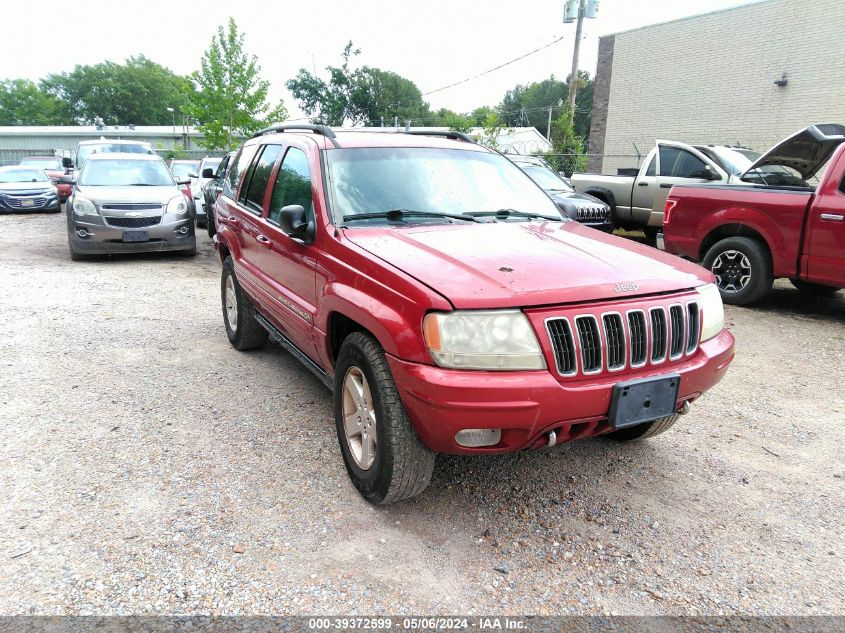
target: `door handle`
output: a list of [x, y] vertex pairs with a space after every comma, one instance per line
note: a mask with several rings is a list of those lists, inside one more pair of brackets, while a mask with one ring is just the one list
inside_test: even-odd
[[268, 248], [272, 246], [272, 243], [270, 239], [262, 234], [258, 234], [256, 237], [257, 242], [258, 242], [262, 245]]
[[642, 182], [638, 183], [638, 186], [643, 187], [647, 187], [648, 185], [649, 184], [645, 182]]
[[660, 188], [669, 189], [673, 186], [671, 183], [663, 183], [665, 184], [660, 184]]
[[841, 222], [841, 221], [845, 220], [845, 216], [841, 214], [825, 213], [821, 213], [819, 217], [822, 220]]

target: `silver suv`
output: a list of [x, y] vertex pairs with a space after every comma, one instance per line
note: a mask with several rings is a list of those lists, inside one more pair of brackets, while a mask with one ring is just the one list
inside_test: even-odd
[[78, 176], [65, 176], [63, 180], [73, 182], [73, 190], [67, 204], [67, 227], [71, 258], [75, 260], [84, 259], [87, 255], [158, 251], [180, 251], [195, 254], [196, 246], [192, 205], [178, 186], [187, 181], [176, 182], [163, 160], [156, 155], [96, 153], [88, 157]]

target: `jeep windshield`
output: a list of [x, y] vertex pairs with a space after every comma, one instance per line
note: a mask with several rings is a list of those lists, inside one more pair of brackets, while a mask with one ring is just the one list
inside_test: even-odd
[[[465, 215], [470, 222], [473, 216], [489, 216], [490, 221], [518, 220], [523, 221], [534, 219], [564, 221], [556, 205], [530, 178], [508, 160], [500, 155], [473, 150], [434, 148], [383, 147], [379, 148], [343, 148], [326, 152], [329, 185], [334, 197], [333, 211], [337, 225], [358, 219], [365, 223], [391, 223], [411, 215], [414, 223], [439, 221], [439, 216], [455, 219]], [[414, 210], [402, 214], [398, 210]]]
[[164, 163], [159, 160], [107, 159], [86, 161], [79, 178], [78, 186], [175, 186], [174, 179]]

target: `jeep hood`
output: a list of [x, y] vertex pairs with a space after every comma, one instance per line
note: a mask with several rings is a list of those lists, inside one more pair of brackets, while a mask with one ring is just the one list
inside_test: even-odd
[[809, 126], [784, 139], [758, 158], [742, 175], [741, 179], [755, 170], [765, 166], [782, 166], [792, 168], [800, 174], [802, 179], [807, 180], [817, 173], [821, 167], [825, 164], [838, 146], [845, 141], [845, 126], [837, 124], [818, 124]]
[[344, 235], [353, 243], [425, 284], [446, 298], [457, 308], [471, 309], [537, 306], [608, 299], [689, 289], [713, 280], [713, 276], [701, 267], [652, 248], [569, 222], [494, 222], [482, 224], [434, 225], [344, 229]]

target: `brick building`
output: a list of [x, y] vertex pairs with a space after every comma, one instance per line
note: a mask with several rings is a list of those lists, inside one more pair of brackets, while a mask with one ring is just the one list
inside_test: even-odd
[[845, 0], [763, 0], [728, 9], [605, 36], [600, 39], [590, 138], [590, 172], [615, 173], [618, 167], [637, 167], [637, 153], [646, 154], [658, 138], [694, 143], [741, 144], [763, 152], [783, 137], [811, 123], [845, 121]]

